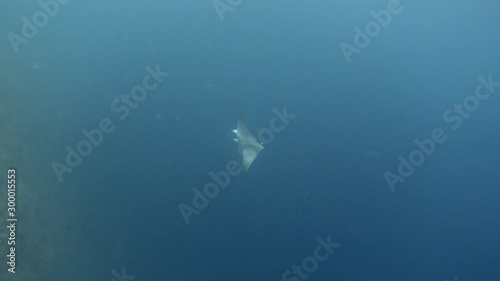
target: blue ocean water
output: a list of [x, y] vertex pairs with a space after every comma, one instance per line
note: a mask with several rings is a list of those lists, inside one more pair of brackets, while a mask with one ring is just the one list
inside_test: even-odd
[[[1, 181], [0, 280], [91, 280], [142, 281], [165, 280], [188, 281], [247, 280], [432, 281], [500, 280], [500, 213], [499, 138], [500, 70], [498, 1], [395, 1], [249, 1], [245, 0], [185, 1], [108, 1], [44, 0], [0, 2], [0, 61], [0, 147]], [[265, 146], [246, 173], [241, 167], [242, 158], [233, 134], [241, 112], [250, 131]], [[8, 202], [7, 169], [17, 170], [15, 273], [10, 272], [7, 220]]]

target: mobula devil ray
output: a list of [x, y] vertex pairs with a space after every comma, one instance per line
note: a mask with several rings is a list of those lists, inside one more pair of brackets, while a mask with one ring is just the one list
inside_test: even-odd
[[247, 171], [252, 163], [256, 158], [260, 152], [264, 148], [263, 143], [259, 143], [253, 135], [249, 131], [243, 121], [242, 115], [240, 112], [237, 127], [237, 128], [231, 131], [236, 135], [235, 141], [240, 144], [242, 152], [243, 157], [242, 161], [242, 165], [245, 171]]

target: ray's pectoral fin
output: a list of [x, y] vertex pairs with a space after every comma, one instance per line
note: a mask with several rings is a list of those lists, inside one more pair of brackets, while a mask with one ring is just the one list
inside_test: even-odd
[[259, 143], [255, 138], [249, 131], [244, 123], [242, 119], [241, 113], [238, 122], [236, 130], [232, 130], [236, 137], [235, 141], [241, 145], [243, 157], [242, 161], [242, 165], [245, 171], [247, 171], [262, 149], [264, 148], [262, 143]]
[[242, 165], [245, 171], [249, 171], [248, 170], [250, 166], [256, 158], [262, 149], [263, 148], [257, 148], [250, 146], [248, 146], [243, 148], [243, 154]]

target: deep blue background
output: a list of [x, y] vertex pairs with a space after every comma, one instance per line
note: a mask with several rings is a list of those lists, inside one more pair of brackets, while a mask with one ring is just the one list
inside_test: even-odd
[[[474, 92], [480, 75], [500, 81], [499, 54], [500, 1], [401, 1], [403, 9], [380, 34], [348, 64], [338, 46], [343, 41], [352, 44], [355, 26], [363, 27], [372, 18], [369, 11], [385, 9], [387, 1], [245, 1], [220, 21], [210, 1], [80, 1], [72, 0], [15, 55], [6, 37], [7, 32], [20, 32], [22, 15], [29, 17], [40, 8], [34, 1], [2, 3], [1, 27], [2, 97], [26, 133], [22, 137], [30, 157], [39, 157], [37, 169], [45, 173], [39, 192], [54, 192], [59, 200], [46, 204], [65, 204], [75, 215], [74, 226], [82, 231], [82, 247], [91, 247], [91, 265], [77, 262], [81, 248], [74, 246], [75, 262], [51, 268], [53, 274], [71, 271], [72, 280], [112, 279], [111, 270], [123, 267], [138, 280], [241, 280], [280, 280], [283, 272], [312, 254], [318, 237], [330, 236], [342, 246], [310, 276], [310, 280], [453, 280], [500, 280], [499, 175], [499, 88], [455, 132], [443, 121], [442, 113]], [[193, 188], [202, 188], [210, 179], [208, 172], [222, 170], [229, 160], [240, 158], [230, 131], [235, 127], [239, 110], [244, 112], [250, 129], [267, 127], [274, 108], [286, 108], [297, 117], [265, 147], [248, 172], [232, 178], [229, 186], [186, 226], [177, 207], [180, 203], [192, 204]], [[111, 117], [117, 127], [60, 185], [49, 166], [52, 161], [64, 161], [66, 144], [73, 147], [83, 138], [80, 130], [96, 128], [100, 118]], [[435, 127], [443, 128], [449, 138], [392, 194], [383, 176], [385, 170], [396, 171], [399, 155], [406, 157], [415, 147], [413, 140], [427, 138]], [[172, 74], [121, 122], [110, 110], [111, 101], [142, 82], [147, 64]]]

